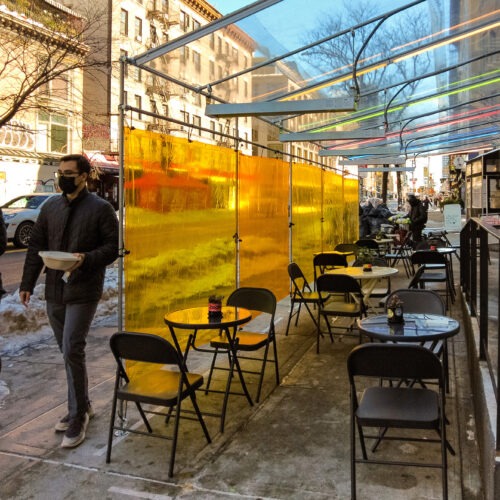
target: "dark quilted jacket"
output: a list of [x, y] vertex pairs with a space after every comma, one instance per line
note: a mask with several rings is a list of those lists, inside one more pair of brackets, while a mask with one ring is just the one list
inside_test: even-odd
[[85, 258], [82, 266], [72, 272], [67, 283], [62, 280], [63, 272], [46, 268], [46, 278], [45, 297], [47, 301], [58, 303], [84, 303], [98, 301], [102, 294], [106, 266], [112, 263], [118, 257], [118, 221], [114, 209], [108, 202], [85, 189], [70, 204], [64, 195], [51, 198], [43, 206], [31, 233], [29, 246], [26, 257], [20, 290], [32, 292], [44, 263], [37, 253], [42, 250], [64, 251], [74, 253], [85, 253]]

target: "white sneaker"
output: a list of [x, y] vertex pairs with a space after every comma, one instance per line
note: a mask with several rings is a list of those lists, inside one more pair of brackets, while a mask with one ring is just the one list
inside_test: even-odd
[[85, 438], [85, 434], [89, 421], [89, 416], [87, 412], [83, 417], [78, 417], [70, 420], [69, 424], [62, 441], [61, 446], [63, 448], [72, 448], [76, 447], [82, 443]]
[[[69, 414], [66, 414], [65, 416], [61, 418], [61, 420], [57, 422], [54, 428], [56, 432], [64, 432], [68, 429], [70, 420]], [[87, 412], [89, 419], [93, 418], [95, 414], [92, 406], [89, 404]]]

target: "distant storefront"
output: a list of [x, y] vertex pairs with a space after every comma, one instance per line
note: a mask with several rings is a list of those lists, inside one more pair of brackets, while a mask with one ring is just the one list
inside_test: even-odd
[[92, 177], [88, 182], [88, 186], [90, 191], [94, 192], [111, 203], [117, 211], [118, 209], [118, 196], [119, 174], [119, 164], [116, 156], [104, 154], [104, 153], [92, 151], [86, 151], [85, 154], [94, 168], [94, 173]]
[[478, 156], [466, 162], [466, 203], [467, 217], [478, 217], [500, 213], [500, 149], [496, 149], [480, 156]]

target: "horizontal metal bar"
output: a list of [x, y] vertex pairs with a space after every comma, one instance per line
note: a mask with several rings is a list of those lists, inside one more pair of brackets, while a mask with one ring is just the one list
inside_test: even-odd
[[292, 101], [270, 101], [250, 103], [218, 104], [211, 104], [206, 106], [205, 115], [212, 117], [252, 116], [280, 115], [287, 114], [329, 112], [335, 112], [354, 111], [356, 108], [354, 98], [347, 97], [340, 98]]
[[370, 148], [348, 149], [325, 149], [319, 151], [319, 156], [326, 157], [330, 156], [334, 156], [355, 157], [363, 155], [385, 155], [385, 156], [394, 154], [398, 155], [401, 151], [399, 147], [395, 147], [385, 146], [387, 147]]
[[360, 139], [383, 138], [385, 137], [385, 131], [369, 130], [355, 130], [353, 131], [330, 131], [313, 133], [315, 132], [300, 132], [296, 133], [280, 134], [279, 139], [282, 142], [312, 142], [328, 140], [356, 140]]
[[370, 167], [362, 168], [361, 165], [358, 170], [358, 174], [361, 174], [365, 172], [413, 172], [415, 169], [412, 167], [396, 167], [398, 166], [390, 167]]
[[403, 157], [368, 157], [366, 158], [362, 158], [350, 160], [345, 160], [343, 159], [339, 160], [339, 164], [344, 165], [373, 165], [396, 164], [404, 164], [407, 158]]
[[223, 28], [282, 1], [283, 0], [263, 0], [257, 1], [246, 7], [242, 8], [186, 34], [137, 56], [129, 59], [131, 63], [137, 65], [142, 65], [152, 60], [178, 48], [186, 45], [207, 35]]

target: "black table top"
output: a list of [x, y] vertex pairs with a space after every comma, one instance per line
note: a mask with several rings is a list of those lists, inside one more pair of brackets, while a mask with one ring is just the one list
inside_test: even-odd
[[240, 325], [250, 321], [252, 316], [250, 311], [241, 307], [223, 306], [221, 311], [222, 315], [219, 317], [209, 317], [207, 306], [184, 309], [172, 312], [165, 315], [164, 320], [167, 325], [177, 328], [186, 329], [221, 329], [228, 328]]
[[404, 313], [404, 324], [398, 324], [388, 323], [387, 315], [377, 315], [368, 317], [358, 321], [360, 331], [369, 337], [380, 340], [389, 341], [409, 342], [434, 341], [450, 337], [458, 333], [460, 329], [460, 325], [458, 321], [450, 317], [430, 314], [417, 313]]

